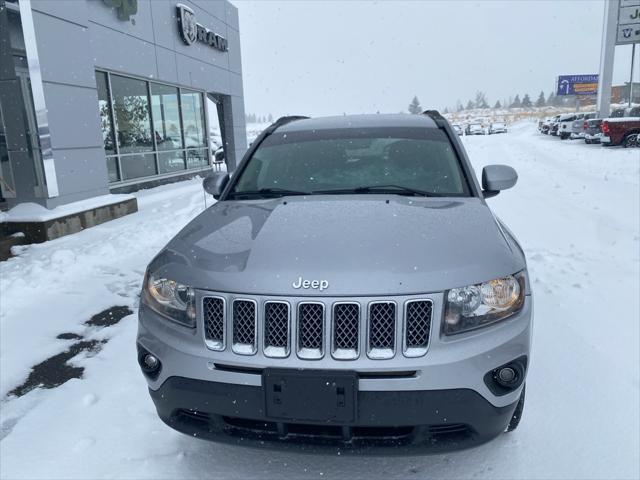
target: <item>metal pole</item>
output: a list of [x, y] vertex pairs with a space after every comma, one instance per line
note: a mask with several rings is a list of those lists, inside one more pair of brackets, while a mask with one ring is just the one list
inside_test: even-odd
[[629, 89], [629, 108], [633, 107], [632, 106], [633, 92], [633, 82], [634, 64], [636, 43], [632, 44], [631, 66], [630, 78]]
[[604, 118], [608, 117], [610, 113], [611, 95], [615, 47], [617, 31], [617, 25], [619, 5], [619, 0], [609, 0], [604, 3], [605, 9], [602, 40], [598, 90], [597, 101], [597, 110], [600, 118]]

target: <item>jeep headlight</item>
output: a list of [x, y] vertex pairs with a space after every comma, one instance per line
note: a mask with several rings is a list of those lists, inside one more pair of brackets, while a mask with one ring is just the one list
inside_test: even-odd
[[195, 293], [194, 289], [188, 286], [169, 279], [152, 275], [147, 275], [144, 288], [143, 287], [144, 298], [148, 306], [160, 314], [170, 319], [188, 327], [195, 328], [195, 320], [196, 316], [195, 303]]
[[451, 335], [475, 329], [507, 318], [520, 311], [524, 303], [525, 289], [525, 275], [523, 271], [517, 274], [495, 279], [479, 284], [448, 290], [445, 294], [445, 309], [443, 331], [444, 335]]

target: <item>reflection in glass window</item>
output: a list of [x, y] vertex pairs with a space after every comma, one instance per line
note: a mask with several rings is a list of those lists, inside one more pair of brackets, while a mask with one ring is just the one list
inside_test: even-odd
[[155, 138], [158, 152], [159, 173], [166, 173], [185, 169], [184, 156], [181, 131], [181, 125], [179, 109], [178, 88], [165, 85], [150, 83], [151, 99]]
[[181, 93], [181, 97], [185, 143], [187, 148], [202, 146], [206, 146], [206, 140], [204, 128], [204, 112], [202, 100], [202, 96], [200, 93], [182, 89]]
[[99, 112], [100, 116], [103, 144], [106, 155], [111, 155], [115, 154], [112, 122], [109, 104], [109, 96], [107, 80], [107, 75], [103, 72], [96, 72], [96, 76], [98, 96]]
[[150, 176], [156, 174], [155, 154], [150, 153], [148, 154], [138, 154], [121, 156], [120, 159], [122, 170], [122, 180], [127, 180], [135, 178]]
[[[147, 83], [140, 80], [115, 75], [111, 75], [112, 96], [114, 101], [114, 111], [116, 119], [117, 133], [117, 138], [120, 154], [153, 151], [153, 140], [151, 134], [149, 105], [147, 93]], [[155, 171], [149, 174], [155, 174]]]
[[108, 172], [109, 182], [115, 182], [119, 180], [118, 168], [117, 161], [117, 157], [113, 156], [109, 157], [107, 157], [107, 166]]

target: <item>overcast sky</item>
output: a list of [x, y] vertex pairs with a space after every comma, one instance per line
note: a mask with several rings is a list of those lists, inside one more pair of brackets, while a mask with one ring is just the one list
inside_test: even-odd
[[[405, 111], [413, 95], [417, 95], [423, 107], [437, 108], [452, 107], [459, 98], [464, 104], [479, 90], [486, 92], [490, 103], [528, 92], [534, 101], [542, 88], [547, 95], [554, 87], [556, 75], [598, 73], [604, 6], [603, 0], [463, 1], [306, 1], [232, 0], [239, 10], [246, 111], [263, 115], [307, 114], [316, 115], [352, 113]], [[615, 84], [629, 80], [630, 46], [617, 47]]]

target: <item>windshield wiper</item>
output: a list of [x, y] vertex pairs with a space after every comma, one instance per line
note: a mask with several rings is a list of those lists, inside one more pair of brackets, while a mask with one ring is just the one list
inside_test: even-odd
[[311, 192], [314, 194], [347, 194], [378, 193], [391, 193], [401, 195], [433, 197], [449, 196], [447, 194], [443, 194], [425, 191], [397, 185], [376, 185], [372, 186], [364, 186], [348, 189], [340, 189], [316, 191]]
[[275, 187], [269, 188], [263, 188], [258, 190], [250, 191], [235, 191], [229, 193], [228, 198], [235, 198], [239, 196], [262, 197], [282, 196], [305, 195], [310, 195], [310, 192], [298, 191]]

